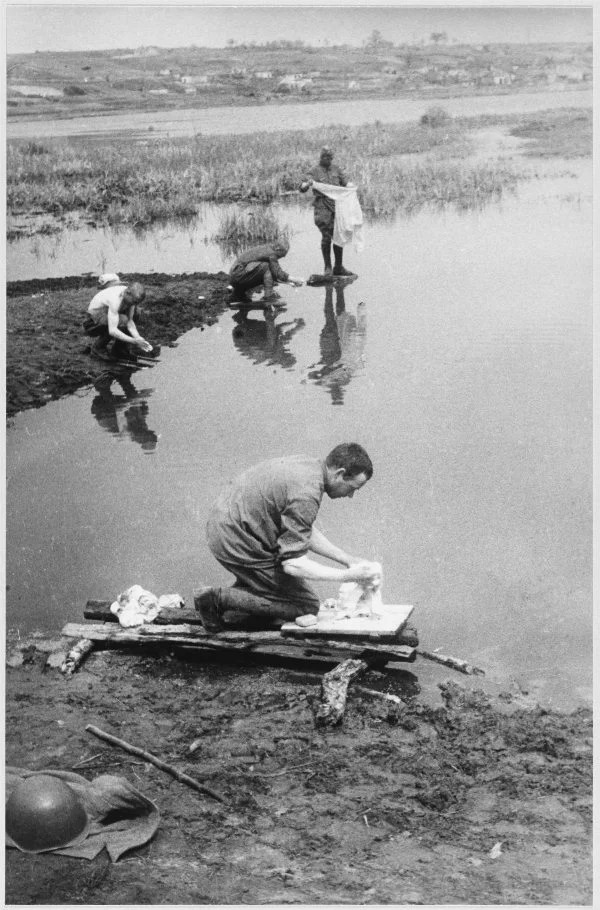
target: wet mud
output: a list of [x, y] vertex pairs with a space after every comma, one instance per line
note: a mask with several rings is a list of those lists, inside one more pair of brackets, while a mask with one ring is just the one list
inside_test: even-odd
[[[423, 704], [418, 695], [419, 660], [406, 671], [367, 672], [360, 683], [404, 698], [405, 708], [390, 712], [388, 704], [351, 684], [343, 723], [331, 729], [315, 726], [321, 676], [332, 664], [306, 665], [301, 671], [245, 658], [233, 664], [184, 652], [95, 651], [70, 679], [45, 664], [52, 644], [34, 640], [11, 644], [12, 666], [7, 670], [6, 763], [33, 769], [73, 769], [90, 780], [103, 773], [122, 775], [160, 807], [161, 823], [154, 840], [112, 865], [104, 853], [92, 861], [6, 851], [6, 901], [11, 904], [528, 904], [561, 905], [592, 903], [592, 715], [586, 708], [568, 715], [521, 705], [507, 692], [494, 696], [464, 686], [455, 672], [440, 684], [440, 705]], [[223, 797], [224, 804], [195, 791], [153, 766], [84, 732], [90, 723], [165, 760]]]
[[[36, 407], [92, 384], [108, 372], [106, 363], [94, 360], [89, 354], [90, 339], [83, 333], [82, 324], [89, 301], [98, 290], [95, 276], [11, 282], [6, 287], [6, 325], [7, 333], [6, 356], [6, 411], [8, 417], [28, 408]], [[183, 275], [153, 274], [121, 274], [125, 282], [140, 281], [146, 289], [147, 296], [135, 319], [142, 335], [162, 347], [175, 345], [179, 337], [189, 329], [214, 323], [228, 302], [228, 276], [224, 273], [211, 274], [203, 272]]]

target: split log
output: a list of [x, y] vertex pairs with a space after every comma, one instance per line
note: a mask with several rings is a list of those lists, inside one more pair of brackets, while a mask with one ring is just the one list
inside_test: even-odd
[[401, 662], [413, 662], [416, 657], [416, 649], [401, 645], [382, 645], [370, 642], [366, 645], [352, 642], [324, 639], [307, 641], [302, 638], [283, 638], [277, 630], [257, 632], [233, 631], [217, 633], [209, 633], [201, 626], [181, 625], [157, 626], [153, 623], [133, 628], [123, 628], [117, 623], [67, 623], [61, 633], [69, 637], [85, 636], [95, 641], [118, 644], [142, 644], [155, 643], [225, 651], [248, 651], [261, 650], [275, 646], [293, 652], [301, 649], [305, 654], [344, 653], [382, 663], [390, 661]]
[[466, 661], [449, 656], [444, 655], [436, 652], [431, 652], [426, 650], [418, 649], [416, 653], [425, 658], [452, 668], [466, 675], [485, 675], [485, 671], [478, 667], [470, 665]]
[[143, 759], [169, 774], [179, 781], [198, 791], [206, 794], [223, 804], [225, 801], [218, 793], [200, 783], [174, 767], [158, 758], [152, 754], [123, 740], [113, 736], [92, 725], [87, 725], [85, 729], [92, 734], [105, 741]]
[[69, 676], [73, 674], [79, 667], [85, 659], [88, 654], [93, 650], [95, 646], [93, 641], [84, 637], [73, 646], [69, 651], [60, 669], [64, 675]]
[[317, 710], [315, 718], [317, 724], [324, 726], [334, 726], [341, 722], [345, 709], [348, 686], [351, 680], [365, 671], [369, 665], [365, 662], [360, 660], [348, 659], [339, 664], [332, 670], [323, 676], [321, 691], [321, 702]]

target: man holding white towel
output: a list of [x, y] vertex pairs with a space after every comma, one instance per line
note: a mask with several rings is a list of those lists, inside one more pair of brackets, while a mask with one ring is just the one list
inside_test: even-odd
[[[313, 187], [314, 220], [321, 233], [321, 248], [324, 264], [324, 276], [347, 277], [354, 274], [343, 267], [343, 247], [333, 242], [334, 264], [332, 269], [331, 256], [331, 248], [334, 237], [335, 213], [336, 202]], [[321, 150], [319, 164], [311, 170], [300, 186], [300, 192], [306, 192], [315, 182], [340, 187], [345, 187], [349, 184], [346, 175], [338, 166], [333, 164], [333, 153], [330, 147], [324, 146]]]

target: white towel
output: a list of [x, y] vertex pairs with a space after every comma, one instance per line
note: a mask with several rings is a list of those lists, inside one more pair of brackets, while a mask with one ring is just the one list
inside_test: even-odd
[[357, 193], [357, 188], [351, 185], [346, 187], [332, 185], [313, 181], [312, 188], [335, 201], [335, 216], [333, 238], [333, 244], [343, 246], [353, 241], [356, 252], [362, 252], [364, 248], [363, 225], [363, 216]]

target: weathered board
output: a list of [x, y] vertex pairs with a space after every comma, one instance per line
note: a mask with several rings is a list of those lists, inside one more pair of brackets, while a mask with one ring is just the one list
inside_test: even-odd
[[[332, 639], [346, 639], [350, 637], [356, 641], [388, 643], [396, 645], [406, 645], [410, 647], [417, 647], [419, 642], [416, 630], [406, 627], [404, 621], [399, 629], [391, 632], [384, 630], [378, 621], [376, 631], [361, 631], [359, 635], [353, 633], [349, 637], [337, 621], [335, 630], [328, 636]], [[175, 609], [163, 609], [151, 625], [193, 625], [202, 627], [200, 614], [194, 609], [179, 608]], [[110, 601], [88, 600], [84, 612], [84, 617], [89, 620], [94, 620], [102, 622], [118, 623], [117, 617], [110, 612]], [[296, 638], [303, 638], [307, 633], [309, 637], [322, 637], [319, 627], [317, 636], [312, 630], [316, 627], [302, 628], [293, 623], [289, 623], [293, 630], [292, 635]], [[282, 631], [282, 635], [287, 638], [288, 634]], [[278, 638], [280, 633], [274, 633]]]
[[305, 627], [301, 627], [293, 623], [285, 623], [280, 630], [284, 636], [299, 637], [340, 637], [364, 640], [396, 640], [414, 609], [412, 605], [385, 605], [382, 612], [375, 613], [370, 616], [360, 616], [344, 618], [335, 618], [335, 611], [324, 611], [318, 614], [316, 625]]
[[328, 652], [333, 655], [342, 652], [378, 662], [413, 662], [417, 656], [415, 648], [398, 644], [385, 645], [376, 643], [343, 642], [323, 639], [308, 641], [301, 638], [283, 638], [278, 631], [250, 632], [234, 631], [211, 634], [200, 626], [184, 625], [161, 625], [149, 624], [133, 628], [122, 628], [118, 623], [108, 622], [67, 623], [62, 630], [62, 636], [112, 644], [167, 644], [202, 649], [229, 651], [261, 651], [265, 649], [278, 648], [291, 653], [316, 654], [324, 655]]

